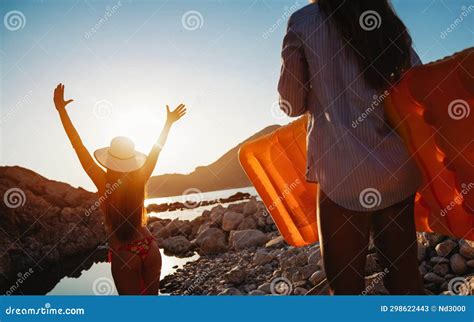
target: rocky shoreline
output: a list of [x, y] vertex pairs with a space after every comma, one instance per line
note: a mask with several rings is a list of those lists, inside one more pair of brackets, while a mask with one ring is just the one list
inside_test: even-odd
[[[253, 198], [248, 201], [230, 205], [226, 208], [220, 205], [203, 212], [203, 215], [191, 221], [154, 219], [150, 224], [150, 228], [157, 238], [160, 245], [167, 253], [177, 256], [188, 256], [196, 252], [202, 255], [197, 260], [186, 264], [174, 273], [163, 278], [161, 284], [161, 293], [176, 295], [328, 295], [328, 287], [320, 251], [318, 244], [298, 248], [287, 245], [276, 229], [262, 202]], [[465, 240], [457, 240], [436, 234], [426, 233], [418, 233], [418, 250], [419, 270], [424, 282], [426, 294], [462, 295], [473, 294], [474, 288], [474, 242]], [[362, 295], [379, 294], [389, 294], [381, 282], [386, 272], [379, 264], [378, 257], [372, 244], [368, 255], [365, 275], [366, 289]]]
[[[183, 266], [173, 274], [162, 277], [161, 293], [175, 295], [190, 294], [194, 295], [241, 294], [259, 295], [270, 294], [327, 294], [327, 284], [323, 268], [321, 254], [317, 244], [299, 248], [291, 247], [284, 242], [262, 202], [243, 194], [230, 197], [232, 203], [225, 207], [220, 203], [193, 220], [162, 219], [157, 216], [150, 216], [148, 226], [167, 256], [189, 257], [198, 252], [200, 258]], [[106, 243], [102, 212], [96, 207], [98, 196], [83, 189], [47, 179], [29, 170], [19, 167], [0, 167], [0, 193], [5, 199], [0, 205], [0, 247], [3, 251], [0, 260], [0, 290], [8, 290], [11, 286], [11, 281], [17, 279], [20, 273], [34, 271], [34, 278], [41, 276], [41, 272], [53, 271], [59, 267], [69, 274], [76, 275], [77, 271], [65, 264], [70, 258], [96, 253], [94, 261], [105, 259], [103, 247]], [[474, 287], [474, 241], [458, 240], [435, 234], [418, 233], [419, 269], [424, 281], [427, 294], [472, 294]], [[372, 246], [367, 258], [366, 277], [367, 287], [366, 294], [386, 294], [382, 281], [384, 271], [379, 265], [375, 251]], [[173, 209], [168, 204], [161, 209]], [[35, 292], [33, 285], [29, 294]]]

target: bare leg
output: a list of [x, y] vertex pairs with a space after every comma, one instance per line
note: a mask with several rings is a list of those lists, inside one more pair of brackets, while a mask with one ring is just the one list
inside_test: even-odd
[[334, 295], [352, 294], [354, 295], [361, 294], [365, 288], [365, 281], [364, 277], [366, 260], [370, 231], [371, 213], [367, 212], [355, 212], [341, 207], [336, 204], [319, 191], [318, 194], [319, 201], [318, 218], [319, 234], [322, 254], [324, 263], [324, 267], [330, 288], [330, 293]]
[[414, 217], [414, 196], [413, 196], [389, 208], [384, 209], [373, 216], [374, 243], [377, 249], [381, 263], [388, 271], [384, 278], [384, 284], [391, 295], [419, 294], [424, 294], [424, 287], [418, 270], [417, 257], [417, 242]]

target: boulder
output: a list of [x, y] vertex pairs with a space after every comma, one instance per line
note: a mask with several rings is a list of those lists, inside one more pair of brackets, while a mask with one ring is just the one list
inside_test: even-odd
[[253, 260], [254, 264], [258, 266], [261, 266], [271, 262], [274, 258], [274, 256], [270, 253], [266, 251], [262, 250], [258, 250], [255, 254]]
[[454, 254], [450, 259], [450, 265], [453, 272], [458, 275], [464, 275], [467, 271], [467, 263], [463, 256], [462, 256], [458, 254]]
[[187, 253], [191, 250], [192, 246], [190, 241], [185, 238], [187, 237], [181, 236], [173, 236], [175, 237], [170, 237], [164, 240], [161, 246], [162, 246], [166, 253], [168, 253], [174, 255], [183, 255]]
[[252, 197], [245, 205], [243, 209], [243, 215], [247, 216], [255, 214], [258, 208], [258, 202], [257, 202], [255, 197]]
[[257, 229], [257, 225], [256, 221], [253, 217], [249, 216], [247, 218], [246, 216], [238, 226], [236, 230], [242, 230], [253, 229]]
[[235, 267], [232, 269], [224, 275], [224, 279], [229, 283], [234, 285], [238, 285], [242, 284], [245, 280], [247, 276], [247, 272], [244, 268]]
[[443, 257], [447, 257], [454, 249], [457, 245], [457, 243], [450, 239], [446, 239], [448, 240], [442, 242], [437, 245], [436, 245], [435, 249], [438, 256]]
[[444, 276], [449, 273], [449, 265], [446, 263], [438, 263], [440, 264], [436, 264], [433, 268], [433, 272], [440, 276]]
[[246, 230], [236, 231], [234, 230], [230, 232], [229, 240], [229, 244], [231, 248], [237, 250], [241, 250], [247, 248], [258, 247], [263, 245], [271, 239], [265, 235], [262, 231], [249, 229], [250, 230]]
[[226, 289], [217, 295], [242, 295], [242, 292], [236, 288], [229, 288], [227, 289]]
[[232, 211], [228, 211], [224, 213], [222, 220], [222, 228], [224, 231], [228, 231], [235, 230], [242, 221], [244, 219], [244, 215], [240, 213]]
[[210, 220], [211, 224], [217, 226], [221, 226], [224, 213], [227, 210], [221, 205], [217, 205], [219, 206], [214, 207], [211, 209]]
[[445, 280], [444, 278], [432, 272], [430, 272], [424, 275], [424, 279], [428, 282], [438, 284], [442, 284]]
[[474, 259], [474, 242], [469, 240], [460, 240], [459, 243], [460, 249], [459, 253], [464, 257], [467, 259]]
[[199, 247], [199, 254], [204, 255], [215, 254], [225, 252], [229, 249], [226, 242], [226, 234], [219, 228], [212, 227], [207, 229], [200, 233], [196, 239], [196, 243]]
[[309, 279], [310, 283], [314, 286], [315, 286], [322, 282], [326, 277], [325, 272], [320, 270], [313, 273]]

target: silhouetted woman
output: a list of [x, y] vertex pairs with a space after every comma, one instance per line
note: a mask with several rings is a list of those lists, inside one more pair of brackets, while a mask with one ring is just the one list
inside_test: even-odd
[[161, 258], [159, 249], [154, 238], [146, 227], [146, 215], [144, 206], [145, 192], [145, 185], [152, 173], [162, 148], [165, 143], [172, 124], [181, 118], [186, 112], [184, 105], [180, 105], [172, 112], [167, 105], [167, 121], [157, 142], [152, 148], [148, 156], [136, 151], [133, 142], [125, 137], [117, 137], [112, 140], [110, 147], [97, 150], [94, 155], [97, 160], [106, 170], [104, 171], [93, 159], [83, 144], [66, 111], [66, 106], [74, 100], [64, 101], [64, 85], [59, 84], [54, 92], [54, 102], [67, 135], [73, 146], [83, 168], [98, 189], [99, 202], [105, 214], [105, 220], [110, 249], [109, 256], [114, 281], [119, 294], [130, 294], [157, 295], [159, 291], [159, 284], [161, 268]]
[[383, 101], [389, 90], [410, 67], [421, 63], [413, 49], [411, 38], [404, 24], [396, 15], [387, 0], [320, 0], [301, 9], [291, 16], [282, 49], [283, 63], [279, 85], [280, 105], [291, 117], [309, 113], [307, 180], [319, 182], [318, 202], [318, 224], [324, 267], [332, 294], [365, 294], [365, 268], [371, 230], [384, 274], [384, 283], [390, 294], [423, 294], [423, 286], [417, 266], [417, 245], [414, 218], [414, 199], [421, 177], [402, 140], [388, 124], [384, 114]]

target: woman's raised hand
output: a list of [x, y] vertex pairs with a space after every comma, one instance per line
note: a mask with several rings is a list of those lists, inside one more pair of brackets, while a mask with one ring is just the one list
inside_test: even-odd
[[170, 109], [168, 105], [166, 106], [167, 110], [167, 123], [172, 124], [177, 121], [183, 116], [185, 115], [186, 111], [185, 105], [184, 104], [180, 104], [177, 108], [172, 111]]
[[73, 101], [73, 99], [72, 99], [65, 101], [64, 98], [64, 85], [61, 83], [55, 88], [54, 93], [54, 103], [58, 111], [63, 110], [66, 106], [67, 105]]

